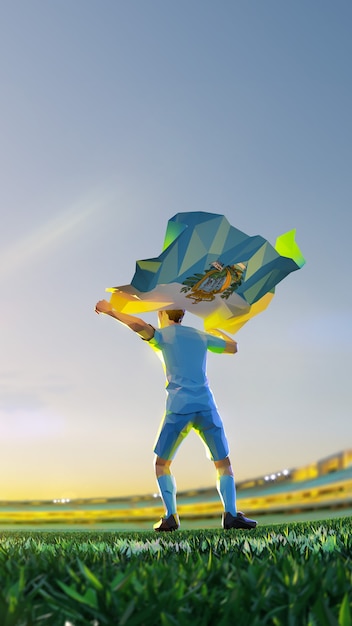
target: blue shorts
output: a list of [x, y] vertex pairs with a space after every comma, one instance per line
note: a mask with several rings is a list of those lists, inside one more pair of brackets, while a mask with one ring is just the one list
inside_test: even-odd
[[223, 425], [218, 410], [214, 409], [187, 414], [178, 414], [170, 412], [166, 413], [161, 423], [154, 448], [154, 452], [160, 457], [166, 460], [172, 460], [183, 440], [192, 429], [200, 436], [206, 448], [208, 458], [214, 461], [218, 461], [227, 457], [229, 453], [229, 448]]

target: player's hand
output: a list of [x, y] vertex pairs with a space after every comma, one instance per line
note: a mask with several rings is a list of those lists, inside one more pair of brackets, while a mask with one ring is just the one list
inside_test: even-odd
[[111, 304], [107, 301], [103, 299], [103, 300], [98, 301], [95, 307], [95, 312], [99, 314], [100, 313], [109, 313], [112, 309], [112, 308]]

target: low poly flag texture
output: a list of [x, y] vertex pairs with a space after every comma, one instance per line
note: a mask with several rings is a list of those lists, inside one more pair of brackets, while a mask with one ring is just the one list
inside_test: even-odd
[[302, 267], [305, 261], [295, 241], [295, 230], [279, 236], [274, 247], [261, 236], [249, 236], [231, 225], [223, 215], [203, 212], [177, 213], [168, 223], [162, 252], [158, 257], [137, 261], [136, 268], [131, 284], [107, 289], [112, 292], [111, 303], [116, 310], [133, 314], [165, 309], [185, 309], [203, 318], [205, 330], [217, 328], [233, 334], [248, 320], [266, 308], [273, 297], [276, 285], [290, 273]]

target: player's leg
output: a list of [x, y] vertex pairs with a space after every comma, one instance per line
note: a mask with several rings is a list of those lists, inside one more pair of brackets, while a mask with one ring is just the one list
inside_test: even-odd
[[236, 490], [233, 471], [229, 457], [227, 456], [220, 460], [214, 460], [214, 464], [216, 469], [216, 484], [219, 495], [224, 507], [224, 511], [231, 513], [234, 517], [237, 513], [236, 506]]
[[236, 491], [234, 477], [229, 457], [229, 447], [221, 418], [216, 408], [197, 414], [194, 426], [197, 433], [202, 439], [207, 451], [207, 456], [214, 462], [216, 470], [216, 483], [219, 494], [225, 510], [236, 516]]
[[166, 517], [177, 514], [176, 495], [177, 488], [175, 479], [171, 472], [170, 465], [171, 467], [171, 460], [164, 459], [156, 455], [154, 464], [156, 477], [160, 492], [165, 508], [165, 513]]
[[234, 478], [230, 460], [228, 456], [225, 458], [214, 462], [217, 472], [217, 488], [224, 507], [224, 512], [222, 518], [222, 525], [225, 530], [228, 530], [232, 528], [239, 529], [245, 529], [249, 530], [256, 527], [257, 523], [256, 521], [244, 516], [244, 514], [236, 509], [236, 490]]
[[234, 477], [229, 455], [229, 449], [227, 440], [221, 419], [216, 409], [211, 410], [203, 413], [198, 417], [196, 424], [195, 429], [203, 441], [207, 450], [207, 455], [214, 463], [217, 475], [217, 488], [224, 508], [224, 512], [222, 520], [222, 525], [224, 529], [237, 528], [243, 528], [250, 529], [256, 527], [256, 522], [245, 517], [242, 512], [236, 510], [236, 489]]
[[222, 518], [222, 525], [225, 530], [228, 530], [232, 528], [239, 529], [245, 529], [249, 530], [256, 527], [257, 523], [256, 521], [244, 516], [244, 514], [236, 509], [236, 490], [234, 478], [230, 460], [228, 456], [227, 457], [218, 461], [214, 461], [217, 473], [217, 488], [224, 507], [224, 512]]
[[178, 415], [170, 413], [166, 413], [159, 430], [154, 450], [155, 454], [155, 469], [156, 477], [161, 497], [165, 507], [165, 516], [158, 523], [154, 525], [154, 529], [158, 531], [176, 530], [179, 526], [179, 519], [177, 513], [176, 491], [177, 492], [175, 479], [171, 472], [170, 466], [179, 446], [189, 431], [191, 427], [188, 423], [190, 418], [185, 415]]

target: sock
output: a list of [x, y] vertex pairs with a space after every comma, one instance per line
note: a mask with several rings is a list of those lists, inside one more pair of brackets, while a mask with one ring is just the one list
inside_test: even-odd
[[225, 474], [217, 477], [217, 488], [222, 502], [224, 507], [225, 512], [229, 512], [235, 517], [237, 513], [236, 506], [236, 492], [235, 483], [233, 475]]
[[176, 514], [177, 510], [176, 501], [176, 482], [174, 476], [171, 474], [164, 474], [156, 478], [158, 483], [161, 496], [165, 507], [166, 513], [166, 517], [168, 517], [172, 514]]

